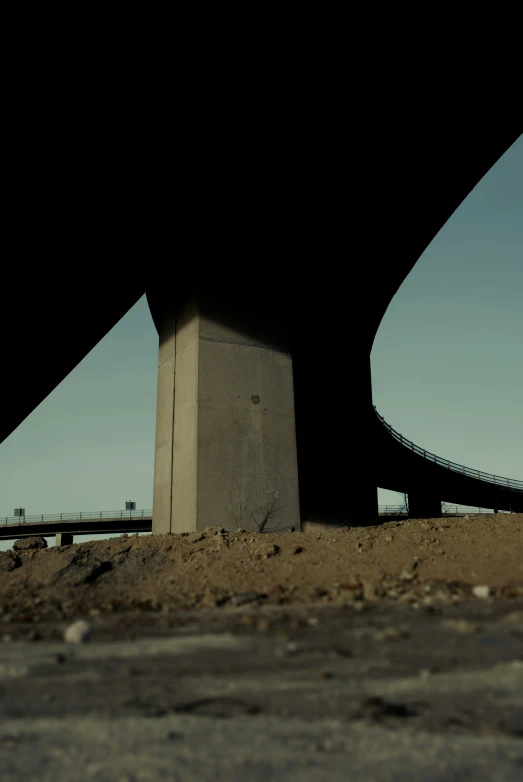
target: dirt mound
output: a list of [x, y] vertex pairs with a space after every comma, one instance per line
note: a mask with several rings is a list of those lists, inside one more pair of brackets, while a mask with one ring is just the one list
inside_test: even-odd
[[27, 537], [16, 540], [13, 546], [14, 550], [22, 550], [43, 549], [47, 548], [48, 544], [45, 538], [41, 536], [33, 536], [31, 537]]
[[137, 535], [43, 549], [0, 553], [0, 621], [32, 622], [116, 611], [163, 610], [167, 611], [249, 603], [278, 604], [320, 601], [346, 605], [370, 601], [403, 601], [428, 606], [439, 601], [456, 602], [473, 594], [473, 586], [488, 586], [491, 597], [523, 594], [523, 514], [500, 514], [469, 518], [390, 521], [374, 528], [357, 528], [319, 532], [272, 534], [227, 532], [217, 526], [198, 533], [141, 537]]

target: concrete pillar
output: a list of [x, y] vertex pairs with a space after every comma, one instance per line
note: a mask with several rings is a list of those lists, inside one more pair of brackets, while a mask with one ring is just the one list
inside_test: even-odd
[[60, 546], [69, 545], [73, 544], [73, 534], [69, 533], [56, 533], [55, 546]]
[[[371, 376], [368, 346], [358, 344], [359, 332], [347, 318], [347, 306], [331, 306], [330, 299], [322, 308], [319, 302], [308, 324], [306, 312], [303, 320], [296, 327], [302, 337], [293, 353], [296, 401], [298, 458], [300, 485], [300, 505], [303, 531], [320, 531], [347, 526], [368, 526], [382, 523], [378, 516], [377, 483], [374, 461], [376, 457], [373, 433], [375, 415], [372, 405]], [[342, 352], [334, 336], [347, 333], [346, 352]]]
[[409, 518], [434, 518], [441, 517], [442, 513], [441, 506], [441, 500], [427, 494], [408, 494], [409, 514]]
[[155, 464], [152, 534], [197, 531], [208, 525], [220, 525], [232, 531], [239, 526], [250, 529], [272, 511], [266, 531], [300, 526], [299, 501], [292, 364], [286, 324], [277, 307], [244, 300], [223, 301], [221, 296], [205, 296], [199, 292], [191, 292], [163, 305], [158, 324], [159, 346]]

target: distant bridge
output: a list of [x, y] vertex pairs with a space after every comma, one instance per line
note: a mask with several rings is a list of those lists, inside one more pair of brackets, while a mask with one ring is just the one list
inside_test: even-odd
[[145, 510], [83, 512], [33, 515], [21, 517], [4, 517], [0, 519], [0, 540], [13, 540], [36, 535], [46, 537], [56, 536], [56, 545], [64, 545], [73, 542], [73, 535], [85, 535], [148, 532], [152, 532], [152, 509]]
[[378, 412], [374, 405], [375, 421], [374, 441], [375, 445], [374, 457], [377, 465], [376, 482], [382, 488], [409, 495], [409, 509], [411, 517], [430, 517], [441, 514], [441, 501], [467, 507], [492, 509], [496, 512], [523, 512], [523, 481], [483, 472], [438, 456], [420, 447], [392, 428]]
[[[382, 434], [386, 432], [386, 438], [377, 450], [384, 458], [388, 475], [392, 474], [390, 465], [399, 465], [406, 457], [412, 461], [408, 470], [401, 470], [401, 476], [418, 474], [417, 481], [425, 479], [432, 490], [439, 489], [430, 508], [422, 508], [409, 496], [408, 507], [404, 504], [378, 506], [378, 522], [386, 519], [431, 516], [457, 516], [504, 512], [523, 512], [523, 481], [494, 475], [470, 468], [439, 457], [418, 446], [393, 429], [377, 411], [374, 406], [375, 419]], [[56, 545], [72, 544], [74, 535], [152, 532], [152, 509], [128, 510], [85, 512], [63, 512], [59, 514], [41, 514], [18, 517], [4, 517], [0, 519], [0, 540], [9, 540], [37, 535], [45, 537], [56, 536]], [[492, 503], [489, 507], [455, 504], [440, 501], [440, 496], [453, 496], [459, 500], [459, 496], [478, 502]], [[380, 481], [379, 485], [396, 491], [400, 488]], [[351, 505], [350, 489], [346, 489], [346, 507]]]
[[[152, 532], [152, 509], [142, 509], [141, 510], [125, 511], [68, 512], [57, 514], [39, 514], [20, 517], [0, 517], [0, 540], [14, 540], [32, 536], [57, 537], [56, 545], [64, 545], [73, 542], [74, 535], [85, 535], [121, 533]], [[454, 505], [443, 503], [442, 516], [451, 517], [458, 517], [466, 515], [481, 515], [493, 513], [492, 509]], [[410, 515], [404, 504], [378, 505], [379, 515], [383, 520], [393, 518], [406, 519]]]

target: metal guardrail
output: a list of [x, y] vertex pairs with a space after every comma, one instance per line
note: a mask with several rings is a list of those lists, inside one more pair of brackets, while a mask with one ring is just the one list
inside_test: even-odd
[[49, 514], [32, 515], [28, 516], [3, 517], [0, 522], [4, 525], [21, 525], [27, 523], [64, 522], [82, 520], [90, 520], [117, 519], [121, 518], [130, 519], [152, 517], [152, 510], [127, 510], [71, 513]]
[[479, 470], [475, 470], [440, 457], [419, 447], [391, 427], [378, 412], [374, 406], [375, 413], [380, 421], [389, 432], [397, 441], [417, 454], [422, 456], [432, 462], [455, 472], [505, 488], [513, 489], [523, 491], [523, 481], [507, 478], [486, 473]]
[[[453, 505], [442, 503], [446, 506], [442, 510], [442, 516], [453, 515], [477, 515], [494, 514], [494, 510], [480, 507], [476, 507]], [[403, 505], [378, 505], [378, 511], [379, 515], [390, 515], [407, 516], [408, 512]], [[499, 513], [509, 513], [509, 511], [499, 511]]]
[[[74, 513], [44, 514], [21, 517], [4, 517], [0, 520], [0, 524], [14, 526], [21, 526], [28, 523], [33, 524], [52, 522], [56, 523], [83, 520], [125, 519], [152, 518], [152, 510], [147, 509], [128, 511], [124, 510], [112, 511], [86, 512]], [[472, 509], [468, 506], [449, 505], [444, 503], [446, 506], [441, 515], [467, 515], [494, 513], [493, 509], [476, 508]], [[409, 515], [403, 504], [399, 505], [378, 505], [378, 515]]]

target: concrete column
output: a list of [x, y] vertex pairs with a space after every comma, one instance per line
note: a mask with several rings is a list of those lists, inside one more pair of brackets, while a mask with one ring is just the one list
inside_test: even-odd
[[[368, 346], [358, 344], [359, 330], [347, 317], [347, 306], [331, 306], [330, 297], [326, 305], [319, 302], [312, 313], [305, 312], [295, 329], [300, 337], [293, 352], [296, 401], [298, 456], [300, 483], [300, 505], [303, 531], [320, 531], [347, 526], [367, 526], [379, 524], [375, 462], [376, 450], [373, 438], [374, 412], [372, 405], [371, 379]], [[347, 333], [346, 352], [340, 351], [340, 343], [333, 337]]]
[[442, 513], [441, 508], [441, 500], [426, 494], [408, 494], [409, 510], [409, 518], [434, 518], [441, 517]]
[[266, 531], [300, 526], [292, 363], [286, 325], [277, 308], [268, 311], [266, 302], [222, 301], [222, 297], [191, 293], [164, 305], [158, 325], [160, 334], [157, 401], [157, 419], [152, 534], [197, 531], [208, 525], [220, 525], [232, 531], [239, 526], [250, 529], [273, 509]]
[[72, 533], [56, 533], [55, 545], [58, 546], [69, 545], [73, 544], [73, 537], [74, 537]]
[[153, 534], [165, 534], [171, 532], [172, 488], [173, 466], [174, 408], [175, 357], [176, 338], [175, 333], [175, 312], [165, 312], [159, 332], [158, 374], [157, 389], [156, 430], [153, 500]]

